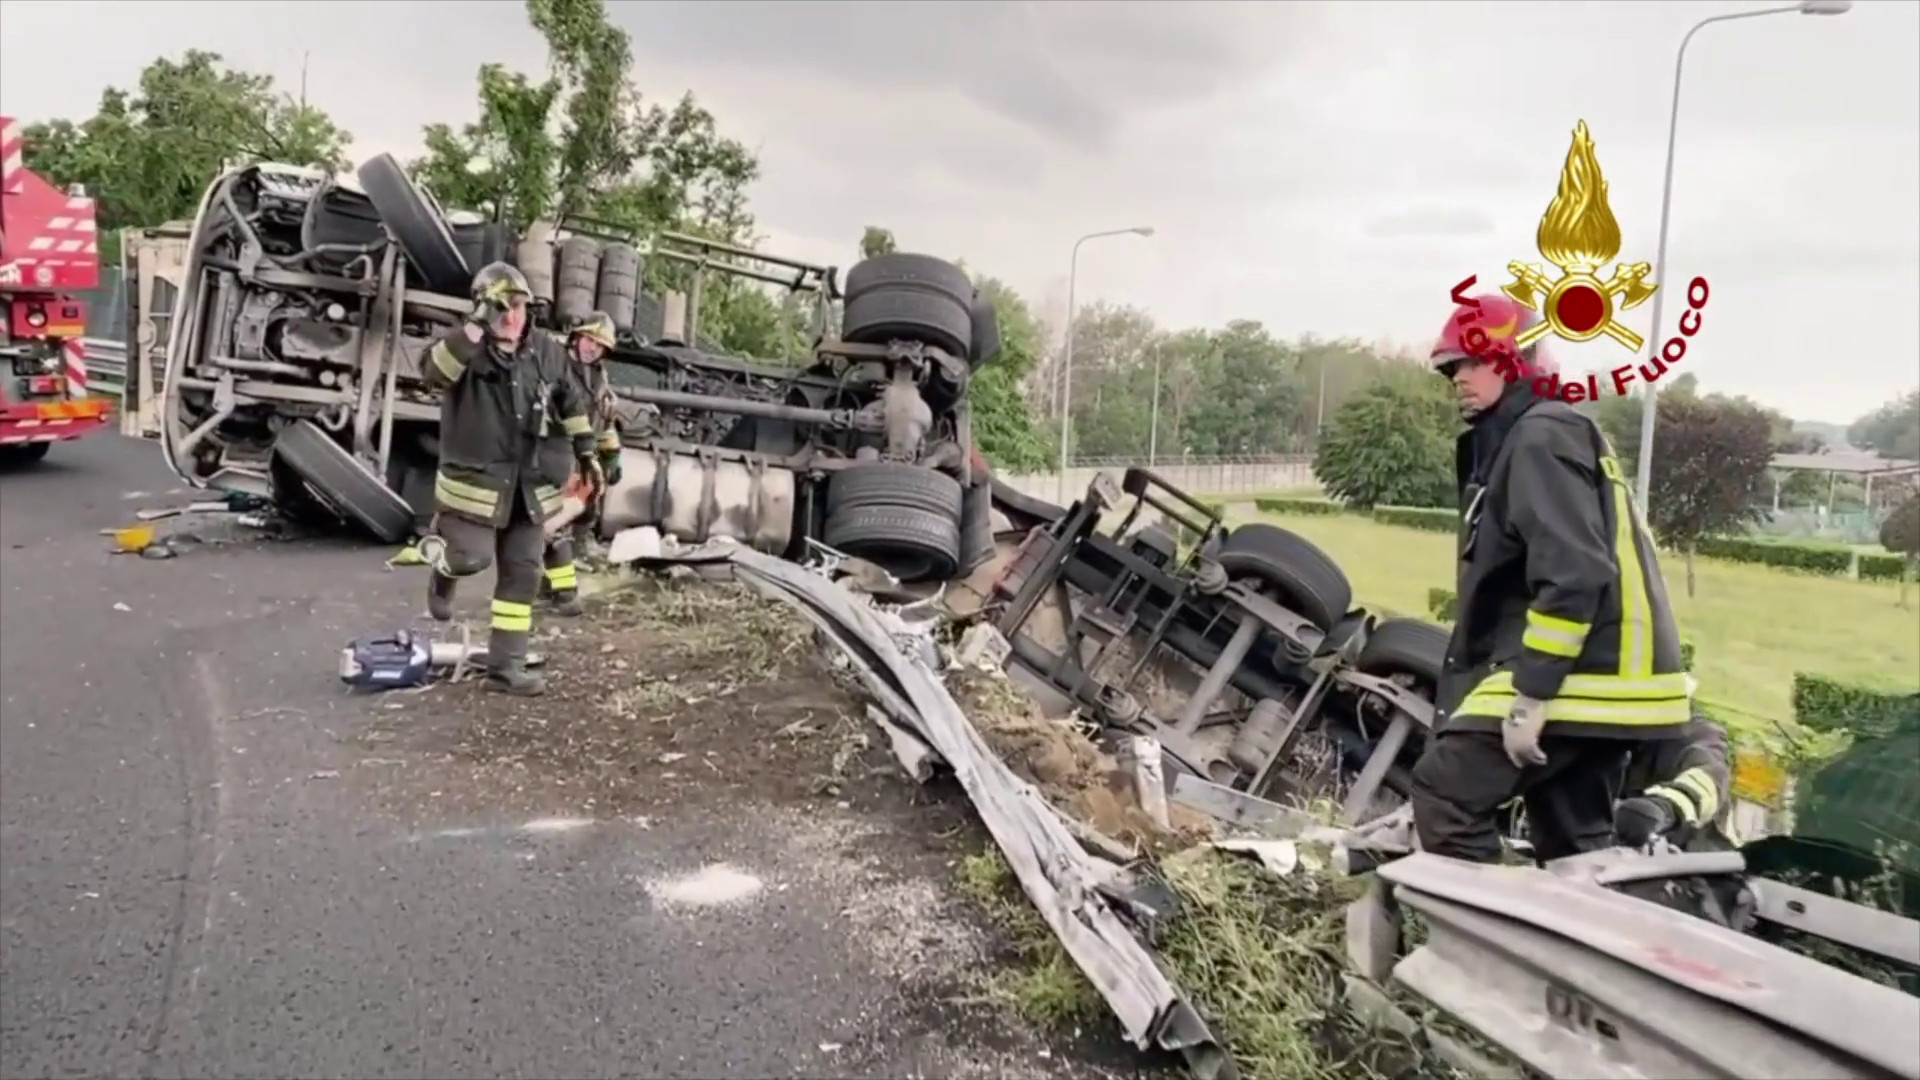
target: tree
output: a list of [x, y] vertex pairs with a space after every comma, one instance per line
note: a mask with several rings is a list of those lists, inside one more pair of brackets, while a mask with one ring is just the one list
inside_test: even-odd
[[1765, 516], [1763, 505], [1772, 455], [1770, 418], [1762, 411], [1742, 403], [1663, 395], [1657, 404], [1660, 452], [1655, 455], [1647, 503], [1652, 531], [1663, 544], [1684, 554], [1688, 596], [1695, 594], [1694, 550], [1700, 538], [1734, 531]]
[[1458, 504], [1452, 438], [1459, 425], [1457, 406], [1445, 381], [1412, 369], [1391, 372], [1345, 401], [1329, 420], [1316, 449], [1314, 472], [1329, 495], [1359, 509], [1384, 504], [1444, 508]]
[[1907, 585], [1910, 580], [1920, 575], [1920, 488], [1914, 488], [1882, 524], [1879, 536], [1880, 544], [1889, 551], [1906, 556], [1907, 566], [1902, 578], [1898, 602], [1901, 607], [1907, 607]]
[[860, 245], [861, 258], [867, 259], [896, 252], [896, 242], [892, 231], [880, 227], [870, 225], [864, 227]]
[[1299, 357], [1290, 346], [1273, 338], [1263, 325], [1253, 320], [1234, 320], [1214, 336], [1199, 373], [1202, 391], [1182, 433], [1186, 445], [1196, 453], [1211, 455], [1245, 455], [1284, 452], [1297, 448], [1303, 401], [1299, 376]]
[[995, 468], [1011, 472], [1037, 471], [1046, 468], [1051, 458], [1048, 445], [1035, 423], [1020, 387], [1038, 363], [1042, 348], [1042, 329], [1024, 300], [998, 279], [975, 275], [974, 286], [994, 304], [1002, 339], [999, 355], [975, 371], [969, 386], [974, 444]]
[[1848, 441], [1857, 447], [1874, 451], [1885, 457], [1911, 461], [1920, 459], [1920, 389], [1916, 389], [1882, 405], [1879, 409], [1856, 420], [1848, 429]]
[[119, 261], [118, 230], [128, 227], [153, 226], [192, 216], [207, 185], [228, 165], [254, 159], [340, 170], [346, 167], [345, 149], [352, 139], [319, 109], [275, 93], [272, 78], [228, 69], [219, 54], [193, 49], [178, 59], [159, 58], [146, 66], [134, 91], [112, 88], [103, 92], [96, 115], [77, 124], [64, 119], [29, 125], [24, 132], [24, 164], [60, 187], [81, 183], [95, 200], [101, 262], [108, 265]]
[[[410, 171], [445, 203], [484, 211], [522, 228], [533, 220], [584, 217], [641, 239], [669, 229], [748, 248], [756, 241], [746, 190], [758, 176], [758, 161], [744, 145], [720, 134], [714, 117], [689, 93], [670, 106], [646, 103], [631, 81], [632, 55], [629, 35], [608, 20], [603, 0], [526, 0], [528, 20], [548, 44], [548, 73], [540, 82], [496, 64], [482, 65], [479, 74], [480, 118], [458, 130], [446, 124], [429, 124], [423, 131], [427, 153], [410, 164]], [[702, 285], [700, 330], [730, 352], [765, 357], [788, 356], [805, 333], [801, 313], [771, 296], [764, 285], [717, 273]], [[651, 292], [689, 288], [694, 268], [657, 258], [645, 264], [643, 285]]]

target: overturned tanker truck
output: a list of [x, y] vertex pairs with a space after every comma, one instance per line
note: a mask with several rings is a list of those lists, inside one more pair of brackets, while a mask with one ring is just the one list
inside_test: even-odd
[[[326, 511], [392, 543], [422, 530], [431, 514], [438, 431], [438, 395], [424, 380], [421, 363], [434, 337], [463, 320], [472, 271], [495, 260], [517, 265], [535, 290], [535, 326], [554, 331], [594, 309], [607, 311], [620, 334], [608, 368], [624, 422], [622, 480], [609, 491], [600, 524], [605, 536], [643, 525], [692, 544], [724, 536], [770, 554], [798, 557], [814, 542], [873, 561], [904, 580], [944, 580], [966, 572], [991, 554], [989, 476], [972, 446], [967, 388], [973, 370], [999, 351], [996, 315], [962, 269], [934, 257], [893, 253], [839, 271], [672, 233], [656, 238], [651, 254], [694, 267], [692, 290], [657, 301], [639, 289], [643, 255], [634, 240], [583, 221], [533, 224], [522, 235], [473, 213], [444, 210], [386, 154], [347, 177], [267, 162], [233, 170], [211, 184], [190, 227], [141, 231], [127, 242], [131, 351], [123, 428], [159, 441], [172, 468], [190, 484], [269, 498], [288, 513]], [[814, 306], [813, 347], [795, 362], [732, 358], [697, 336], [701, 282], [710, 270], [773, 284]]]

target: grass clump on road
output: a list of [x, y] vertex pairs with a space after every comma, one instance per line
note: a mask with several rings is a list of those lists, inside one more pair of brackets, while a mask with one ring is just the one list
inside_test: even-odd
[[[1898, 584], [1795, 575], [1763, 567], [1704, 559], [1698, 561], [1698, 595], [1688, 598], [1676, 562], [1670, 562], [1668, 595], [1683, 635], [1695, 644], [1695, 675], [1701, 680], [1701, 698], [1732, 728], [1760, 737], [1792, 724], [1792, 680], [1796, 670], [1907, 693], [1917, 689], [1915, 672], [1920, 670], [1920, 643], [1912, 610], [1897, 608]], [[1340, 564], [1351, 579], [1357, 603], [1426, 618], [1428, 589], [1453, 586], [1455, 556], [1452, 536], [1378, 524], [1363, 518], [1342, 515], [1266, 517], [1236, 514], [1236, 520], [1265, 520], [1311, 539]]]
[[[1362, 1028], [1343, 1002], [1344, 909], [1364, 889], [1364, 881], [1315, 872], [1305, 868], [1278, 879], [1251, 860], [1197, 846], [1161, 861], [1160, 870], [1181, 899], [1180, 912], [1168, 923], [1158, 949], [1176, 985], [1189, 994], [1215, 1034], [1229, 1048], [1246, 1080], [1379, 1080], [1450, 1075], [1390, 1032]], [[987, 997], [1032, 1023], [1066, 1029], [1105, 1014], [1105, 1005], [1027, 899], [1000, 853], [990, 850], [963, 859], [959, 885], [1008, 936], [1015, 963], [985, 977]]]

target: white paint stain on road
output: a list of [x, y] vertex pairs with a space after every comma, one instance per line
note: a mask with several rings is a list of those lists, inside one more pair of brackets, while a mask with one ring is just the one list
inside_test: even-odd
[[741, 903], [761, 893], [765, 886], [761, 879], [725, 863], [716, 863], [689, 874], [654, 881], [647, 885], [648, 894], [656, 904], [672, 907], [705, 907], [726, 906]]

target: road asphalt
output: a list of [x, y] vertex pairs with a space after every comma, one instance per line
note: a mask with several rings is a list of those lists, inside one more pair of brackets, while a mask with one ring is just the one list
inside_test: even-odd
[[[982, 960], [934, 884], [859, 871], [866, 838], [902, 825], [827, 811], [790, 822], [701, 810], [644, 821], [531, 817], [504, 792], [491, 812], [439, 812], [434, 790], [414, 792], [406, 814], [373, 804], [357, 772], [407, 764], [370, 758], [353, 742], [374, 705], [339, 686], [335, 656], [349, 637], [413, 622], [420, 578], [383, 569], [384, 550], [346, 541], [241, 541], [195, 548], [168, 562], [112, 555], [100, 529], [130, 524], [135, 509], [190, 501], [152, 445], [104, 435], [57, 447], [44, 463], [0, 473], [0, 1074], [9, 1077], [669, 1077], [1086, 1075], [1027, 1038], [955, 1014], [925, 989]], [[735, 876], [685, 879], [721, 860]]]

